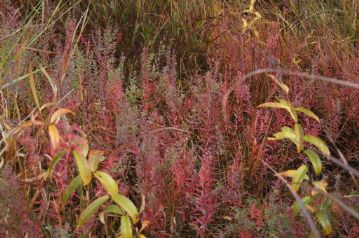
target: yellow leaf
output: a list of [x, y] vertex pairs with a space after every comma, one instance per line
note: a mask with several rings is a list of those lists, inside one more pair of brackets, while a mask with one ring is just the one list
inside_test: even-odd
[[74, 113], [70, 110], [65, 108], [61, 108], [57, 110], [56, 110], [51, 117], [50, 122], [52, 124], [57, 124], [59, 117], [65, 114], [71, 113], [72, 114]]
[[245, 33], [248, 29], [248, 21], [247, 23], [246, 19], [242, 19], [242, 25], [243, 23], [242, 28], [242, 33]]
[[105, 216], [104, 212], [100, 212], [99, 215], [100, 222], [105, 225], [106, 225]]
[[135, 224], [137, 223], [139, 219], [139, 215], [136, 207], [129, 198], [126, 197], [120, 194], [118, 194], [112, 198], [115, 203], [119, 205], [122, 209], [126, 211], [126, 213], [130, 216], [133, 223]]
[[297, 152], [300, 153], [304, 148], [304, 143], [303, 145], [304, 141], [303, 139], [304, 135], [304, 132], [302, 126], [300, 124], [296, 123], [294, 127], [295, 136], [296, 138], [296, 142]]
[[[296, 170], [286, 170], [288, 171], [280, 172], [279, 174], [284, 177], [291, 177], [291, 178], [295, 177], [296, 173]], [[309, 178], [307, 175], [303, 178], [309, 180]]]
[[330, 155], [330, 153], [329, 149], [324, 141], [318, 137], [310, 135], [305, 135], [304, 138], [304, 140], [311, 144], [312, 144], [318, 148], [322, 153], [326, 155]]
[[317, 121], [320, 122], [320, 120], [318, 116], [313, 112], [310, 110], [303, 107], [299, 107], [295, 108], [295, 111], [300, 112], [307, 115], [308, 116], [313, 118]]
[[279, 102], [269, 102], [261, 104], [258, 106], [256, 107], [260, 108], [264, 107], [275, 108], [283, 109], [287, 110], [295, 122], [299, 121], [298, 120], [298, 118], [293, 106], [291, 103], [285, 100], [280, 99]]
[[100, 182], [104, 188], [107, 192], [107, 193], [111, 195], [112, 198], [116, 196], [118, 193], [118, 187], [116, 183], [112, 177], [108, 174], [102, 171], [97, 171], [94, 175]]
[[[324, 192], [325, 193], [327, 193], [326, 189], [328, 185], [327, 181], [323, 180], [319, 181], [313, 181], [312, 184], [318, 189]], [[318, 192], [313, 189], [311, 193], [312, 193], [313, 196], [318, 194]]]
[[78, 169], [82, 180], [84, 185], [88, 185], [91, 181], [92, 177], [91, 169], [90, 171], [87, 160], [79, 153], [75, 150], [74, 149], [73, 153]]
[[150, 225], [150, 221], [148, 220], [144, 220], [143, 222], [142, 220], [140, 231], [138, 232], [141, 232], [145, 229]]
[[58, 131], [56, 127], [57, 126], [51, 125], [48, 127], [48, 131], [50, 139], [51, 144], [53, 149], [55, 150], [59, 147], [60, 143], [60, 136]]

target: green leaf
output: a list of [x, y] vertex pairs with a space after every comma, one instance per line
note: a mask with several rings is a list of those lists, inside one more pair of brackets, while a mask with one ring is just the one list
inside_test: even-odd
[[121, 219], [121, 228], [120, 226], [121, 232], [121, 237], [124, 238], [131, 238], [133, 237], [131, 223], [130, 218], [127, 216], [122, 216]]
[[300, 124], [296, 123], [294, 127], [295, 136], [296, 140], [295, 138], [296, 143], [295, 143], [297, 148], [297, 152], [300, 153], [304, 148], [304, 142], [303, 138], [304, 136], [304, 132], [302, 126]]
[[118, 193], [118, 187], [116, 183], [112, 177], [108, 174], [102, 171], [97, 171], [94, 175], [100, 182], [107, 192], [107, 193], [111, 195], [112, 198], [116, 196]]
[[[301, 208], [298, 202], [296, 201], [292, 206], [291, 208], [294, 216], [297, 216], [299, 213], [301, 209]], [[314, 200], [313, 197], [309, 196], [307, 196], [301, 199], [301, 200], [304, 205], [311, 210], [309, 206], [308, 205]]]
[[127, 214], [131, 217], [133, 223], [135, 224], [138, 222], [139, 216], [136, 206], [134, 205], [130, 199], [120, 194], [115, 195], [117, 196], [112, 197], [113, 201], [117, 204], [124, 210], [125, 210]]
[[302, 165], [297, 169], [294, 178], [293, 176], [292, 184], [293, 190], [297, 192], [299, 189], [304, 179], [307, 174], [308, 169], [306, 165]]
[[103, 151], [95, 150], [91, 150], [89, 154], [89, 156], [88, 160], [89, 166], [92, 172], [96, 172], [98, 168], [99, 163], [105, 160]]
[[104, 210], [105, 213], [108, 214], [110, 213], [120, 215], [120, 216], [125, 215], [125, 211], [120, 207], [118, 205], [112, 204], [110, 205], [108, 205]]
[[49, 125], [48, 130], [49, 135], [50, 139], [51, 147], [52, 145], [53, 150], [56, 150], [60, 145], [60, 139], [61, 141], [60, 135], [58, 131], [58, 130], [55, 125]]
[[75, 192], [76, 189], [81, 186], [81, 177], [79, 175], [72, 179], [72, 180], [62, 195], [61, 199], [62, 209], [64, 208], [72, 193]]
[[297, 107], [296, 109], [295, 107], [295, 111], [303, 113], [310, 117], [314, 118], [316, 121], [320, 122], [320, 119], [319, 118], [315, 113], [310, 110], [303, 107]]
[[286, 127], [282, 127], [280, 132], [275, 133], [272, 138], [268, 138], [268, 140], [278, 140], [287, 139], [291, 140], [295, 145], [296, 143], [296, 139], [295, 141], [296, 136], [294, 130], [291, 128], [284, 126]]
[[77, 228], [79, 228], [85, 224], [93, 214], [97, 212], [100, 206], [104, 204], [109, 198], [109, 196], [107, 195], [105, 195], [98, 198], [86, 207], [84, 211], [83, 211], [78, 219], [77, 224]]
[[60, 151], [51, 161], [49, 167], [47, 171], [47, 176], [49, 179], [52, 175], [53, 170], [58, 162], [59, 162], [66, 153], [66, 151], [64, 150]]
[[322, 163], [320, 158], [318, 154], [312, 150], [308, 149], [304, 151], [304, 152], [310, 161], [314, 169], [315, 174], [318, 175], [321, 173], [322, 167]]
[[299, 121], [298, 120], [298, 117], [294, 109], [293, 105], [289, 102], [285, 100], [280, 99], [279, 102], [269, 102], [261, 104], [257, 107], [261, 108], [263, 107], [276, 108], [283, 109], [287, 110], [295, 122]]
[[87, 161], [82, 155], [75, 150], [73, 152], [80, 175], [84, 185], [88, 185], [91, 181], [92, 177], [92, 174]]
[[328, 212], [328, 209], [318, 209], [320, 210], [316, 213], [316, 217], [319, 223], [323, 229], [325, 235], [330, 235], [333, 231]]
[[317, 147], [322, 153], [326, 155], [330, 155], [330, 153], [329, 149], [324, 141], [318, 137], [310, 135], [305, 135], [304, 138], [304, 140], [313, 145]]

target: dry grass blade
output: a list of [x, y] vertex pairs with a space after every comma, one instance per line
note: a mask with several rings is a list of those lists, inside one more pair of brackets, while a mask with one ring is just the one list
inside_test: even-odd
[[57, 92], [58, 90], [56, 85], [54, 81], [50, 75], [48, 73], [45, 68], [41, 65], [40, 64], [40, 69], [45, 76], [48, 80], [50, 84], [53, 91], [53, 95], [55, 100], [57, 97]]
[[[64, 53], [63, 59], [64, 58], [61, 70], [61, 77], [60, 81], [61, 83], [64, 79], [66, 75], [66, 72], [70, 64], [71, 59], [73, 58], [73, 54], [76, 48], [78, 42], [84, 30], [87, 19], [88, 9], [89, 11], [88, 7], [85, 12], [82, 16], [77, 25], [72, 36], [71, 40], [71, 44], [74, 46], [67, 51], [65, 52]], [[80, 31], [76, 40], [75, 41], [76, 33], [77, 31], [80, 26], [80, 23], [82, 23], [81, 26]]]
[[32, 69], [32, 65], [30, 63], [29, 70], [29, 80], [31, 89], [36, 105], [38, 108], [39, 109], [40, 109], [40, 105], [37, 93], [35, 84], [35, 80]]
[[[14, 84], [15, 84], [25, 79], [30, 76], [29, 72], [28, 74], [23, 75], [14, 79], [9, 82], [2, 85], [1, 84], [0, 90], [3, 90]], [[38, 69], [33, 72], [32, 73], [34, 74], [40, 71], [40, 69]]]

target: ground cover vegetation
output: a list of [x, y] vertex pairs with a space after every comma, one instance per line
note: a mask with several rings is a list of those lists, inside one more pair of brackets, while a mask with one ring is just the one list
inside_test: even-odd
[[266, 0], [231, 1], [219, 0], [137, 0], [133, 1], [111, 0], [2, 0], [0, 6], [0, 237], [290, 237], [359, 237], [359, 34], [359, 3], [354, 0]]

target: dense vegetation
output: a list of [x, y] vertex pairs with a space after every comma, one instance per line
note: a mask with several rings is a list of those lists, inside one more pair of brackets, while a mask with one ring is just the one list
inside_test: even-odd
[[1, 0], [0, 5], [0, 212], [0, 237], [290, 237], [359, 237], [359, 17], [359, 3], [354, 0], [247, 0], [155, 0], [147, 1], [97, 0]]

